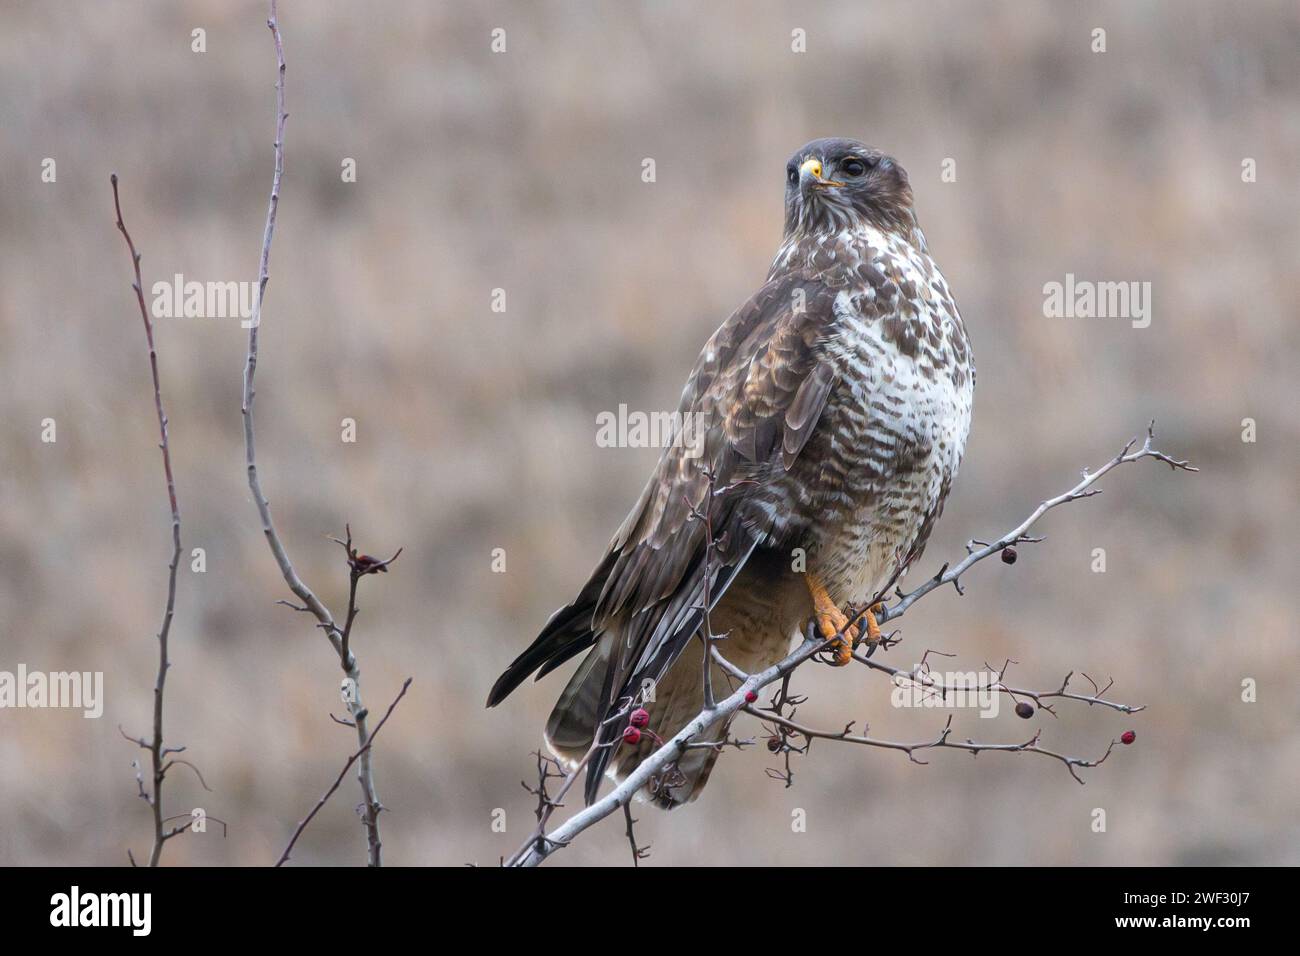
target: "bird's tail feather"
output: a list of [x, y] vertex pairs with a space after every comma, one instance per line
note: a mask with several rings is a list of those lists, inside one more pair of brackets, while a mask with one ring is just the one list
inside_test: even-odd
[[532, 644], [520, 654], [500, 676], [490, 691], [487, 700], [487, 707], [496, 706], [529, 676], [535, 673], [540, 678], [591, 646], [599, 637], [592, 629], [594, 607], [612, 563], [612, 557], [607, 555], [573, 602], [555, 612]]
[[547, 744], [555, 756], [570, 766], [579, 762], [591, 746], [596, 728], [605, 716], [606, 698], [611, 652], [611, 642], [603, 641], [593, 648], [574, 673], [558, 699], [549, 717], [545, 733]]

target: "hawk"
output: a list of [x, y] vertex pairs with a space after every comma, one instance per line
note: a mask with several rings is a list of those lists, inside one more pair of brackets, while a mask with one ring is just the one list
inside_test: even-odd
[[[539, 678], [587, 650], [546, 723], [546, 741], [555, 756], [572, 769], [600, 741], [587, 766], [586, 801], [594, 801], [604, 772], [622, 780], [654, 747], [647, 734], [634, 746], [620, 739], [628, 719], [614, 720], [633, 701], [648, 708], [651, 728], [666, 740], [703, 709], [704, 605], [721, 654], [746, 673], [764, 669], [786, 656], [810, 618], [831, 644], [832, 664], [847, 664], [858, 641], [877, 642], [881, 635], [869, 604], [897, 581], [924, 548], [960, 465], [970, 424], [975, 371], [963, 321], [916, 220], [907, 173], [894, 159], [855, 140], [818, 139], [801, 148], [786, 165], [784, 235], [764, 285], [709, 338], [687, 380], [676, 420], [697, 422], [697, 442], [667, 446], [639, 499], [577, 597], [551, 617], [534, 642], [500, 675], [486, 702], [494, 707], [533, 672]], [[690, 749], [640, 795], [670, 809], [700, 795], [721, 748]], [[723, 697], [732, 678], [712, 661], [711, 682]], [[728, 727], [715, 725], [702, 740], [725, 741]]]

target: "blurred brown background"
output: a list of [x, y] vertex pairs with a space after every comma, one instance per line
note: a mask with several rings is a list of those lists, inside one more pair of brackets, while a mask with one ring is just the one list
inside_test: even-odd
[[[1202, 466], [1195, 477], [1141, 462], [1105, 480], [1105, 495], [1052, 513], [1014, 568], [993, 561], [913, 609], [888, 660], [908, 666], [929, 646], [967, 669], [1013, 657], [1021, 685], [1049, 689], [1070, 669], [1116, 678], [1113, 697], [1149, 706], [1136, 718], [1071, 704], [1030, 721], [957, 714], [958, 735], [1017, 742], [1042, 726], [1047, 745], [1091, 757], [1128, 727], [1139, 737], [1078, 786], [1059, 764], [1035, 757], [934, 752], [923, 767], [898, 754], [818, 744], [788, 790], [765, 776], [766, 750], [727, 754], [702, 800], [677, 813], [639, 812], [652, 863], [1053, 864], [1298, 863], [1296, 563], [1300, 69], [1300, 13], [1294, 3], [1169, 3], [282, 4], [289, 86], [286, 172], [263, 328], [258, 402], [263, 483], [299, 572], [340, 613], [347, 579], [331, 535], [349, 521], [363, 550], [407, 549], [390, 575], [365, 581], [356, 644], [372, 709], [388, 703], [406, 674], [415, 682], [376, 746], [386, 857], [393, 864], [492, 864], [522, 841], [533, 819], [523, 780], [563, 674], [526, 687], [495, 711], [481, 706], [491, 680], [584, 579], [639, 490], [658, 452], [597, 448], [595, 416], [604, 409], [670, 410], [703, 339], [760, 284], [779, 239], [784, 160], [813, 136], [853, 135], [889, 150], [911, 172], [920, 219], [966, 317], [979, 370], [975, 417], [962, 476], [918, 574], [960, 554], [965, 540], [1006, 530], [1157, 417], [1160, 445]], [[170, 540], [146, 354], [107, 179], [116, 170], [148, 286], [158, 279], [254, 280], [272, 164], [274, 53], [260, 3], [7, 4], [0, 39], [0, 448], [0, 670], [104, 670], [108, 705], [98, 722], [67, 711], [0, 711], [0, 863], [122, 863], [146, 850], [150, 826], [117, 725], [146, 733]], [[246, 335], [235, 318], [156, 321], [186, 546], [206, 548], [207, 573], [182, 568], [167, 705], [168, 742], [186, 744], [214, 792], [180, 769], [165, 789], [169, 812], [200, 806], [232, 827], [169, 842], [166, 863], [269, 864], [355, 744], [326, 714], [340, 711], [335, 656], [307, 619], [273, 603], [287, 594], [262, 537], [244, 479], [239, 390]], [[896, 740], [933, 737], [942, 714], [891, 709], [881, 675], [805, 667], [796, 684], [813, 698], [801, 715], [832, 726], [853, 718]], [[1154, 321], [1043, 318], [1043, 286], [1066, 276], [1153, 283]], [[303, 837], [296, 863], [360, 864], [365, 856], [351, 779]], [[620, 822], [608, 821], [554, 862], [629, 864]], [[343, 417], [358, 421], [357, 444], [339, 442]], [[39, 442], [44, 417], [58, 420], [57, 444]], [[489, 52], [492, 28], [507, 30], [507, 53]], [[640, 182], [642, 158], [656, 158], [658, 182]], [[790, 52], [792, 29], [807, 30], [807, 54]], [[507, 289], [507, 313], [489, 310], [492, 289]], [[1108, 832], [1090, 832], [1094, 807], [1107, 809]], [[492, 548], [506, 549], [507, 573], [490, 572]], [[1245, 677], [1258, 681], [1259, 702], [1240, 702]], [[343, 158], [357, 160], [358, 182], [340, 182]], [[57, 183], [40, 182], [43, 158], [57, 160]], [[1095, 547], [1107, 549], [1107, 573], [1089, 570]], [[1240, 441], [1245, 417], [1257, 419], [1258, 442]], [[808, 832], [791, 832], [792, 809], [807, 811]], [[190, 52], [194, 28], [206, 29], [207, 53]], [[508, 833], [491, 831], [493, 808], [505, 808]], [[1242, 183], [1243, 158], [1257, 161], [1258, 182]], [[940, 181], [943, 159], [956, 159], [957, 182]], [[1107, 30], [1107, 53], [1091, 51], [1095, 27]]]

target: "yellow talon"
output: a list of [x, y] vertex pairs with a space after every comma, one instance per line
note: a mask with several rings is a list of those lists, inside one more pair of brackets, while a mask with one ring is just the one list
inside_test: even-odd
[[[857, 645], [859, 638], [859, 626], [850, 624], [849, 619], [837, 606], [822, 583], [814, 575], [808, 574], [807, 580], [819, 633], [825, 639], [835, 639], [828, 648], [832, 653], [833, 666], [845, 666], [851, 661], [853, 648]], [[875, 625], [874, 619], [868, 616], [868, 629]], [[878, 641], [880, 632], [877, 626], [875, 633]]]
[[884, 610], [883, 602], [878, 602], [867, 609], [865, 613], [866, 631], [865, 641], [871, 647], [875, 646], [881, 641], [881, 631], [875, 616], [875, 612]]

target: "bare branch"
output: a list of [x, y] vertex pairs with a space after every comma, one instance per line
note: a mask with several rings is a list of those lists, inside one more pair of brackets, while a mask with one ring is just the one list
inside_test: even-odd
[[174, 616], [178, 567], [181, 553], [180, 516], [170, 453], [168, 418], [164, 411], [157, 355], [153, 333], [153, 326], [143, 295], [140, 264], [141, 258], [123, 221], [118, 188], [118, 178], [115, 173], [110, 176], [116, 216], [116, 224], [126, 243], [131, 256], [134, 275], [133, 287], [144, 327], [149, 356], [156, 412], [160, 431], [160, 443], [171, 517], [172, 553], [169, 564], [167, 597], [158, 634], [159, 660], [154, 689], [152, 742], [147, 745], [141, 740], [135, 741], [150, 751], [152, 767], [152, 793], [145, 796], [143, 777], [137, 773], [141, 793], [152, 808], [154, 824], [154, 840], [148, 863], [150, 867], [158, 866], [166, 837], [163, 827], [161, 790], [169, 764], [164, 764], [163, 723], [164, 696], [167, 672], [170, 666], [168, 648], [170, 627]]
[[397, 705], [404, 696], [413, 679], [409, 676], [404, 682], [399, 692], [373, 731], [358, 750], [350, 756], [334, 781], [305, 818], [299, 823], [286, 847], [274, 866], [278, 868], [288, 861], [292, 850], [300, 836], [311, 821], [342, 783], [348, 771], [357, 760], [369, 752], [375, 739]]
[[[169, 839], [182, 833], [192, 829], [194, 825], [194, 821], [191, 813], [184, 813], [170, 816], [163, 821], [165, 823], [178, 819], [186, 818], [190, 821], [183, 826], [174, 828], [170, 830], [165, 834], [165, 838]], [[228, 825], [225, 821], [207, 814], [204, 819], [218, 823], [222, 826], [222, 833], [223, 839], [228, 835]]]
[[640, 847], [635, 839], [634, 827], [637, 821], [632, 817], [630, 804], [624, 804], [623, 808], [626, 824], [625, 834], [630, 845], [634, 866], [639, 868], [639, 862], [649, 856], [649, 846]]
[[880, 624], [902, 616], [911, 605], [928, 593], [947, 584], [952, 584], [961, 592], [960, 577], [974, 564], [1017, 544], [1041, 542], [1042, 538], [1029, 535], [1029, 530], [1049, 511], [1061, 505], [1099, 494], [1101, 490], [1091, 488], [1099, 479], [1120, 465], [1148, 458], [1169, 464], [1172, 470], [1199, 471], [1184, 460], [1177, 460], [1153, 448], [1155, 421], [1149, 423], [1143, 446], [1136, 451], [1131, 451], [1138, 439], [1131, 439], [1118, 454], [1091, 474], [1085, 469], [1079, 483], [1065, 493], [1044, 501], [1018, 526], [990, 543], [978, 546], [979, 542], [971, 541], [967, 547], [968, 555], [955, 566], [944, 565], [940, 572], [908, 593], [897, 592], [898, 601], [875, 616]]
[[258, 337], [266, 288], [269, 280], [269, 259], [275, 229], [284, 163], [283, 145], [285, 125], [288, 115], [285, 108], [285, 63], [282, 39], [278, 24], [276, 0], [270, 0], [270, 14], [267, 23], [272, 35], [277, 59], [275, 157], [274, 170], [259, 263], [258, 292], [250, 321], [242, 400], [247, 478], [268, 545], [286, 583], [302, 604], [283, 602], [296, 610], [305, 610], [314, 615], [337, 653], [343, 670], [352, 683], [348, 707], [360, 746], [358, 776], [363, 796], [363, 820], [367, 836], [367, 857], [370, 866], [382, 866], [382, 848], [378, 819], [383, 808], [375, 791], [365, 707], [361, 695], [361, 672], [348, 644], [351, 624], [355, 617], [356, 577], [352, 578], [348, 620], [343, 629], [338, 626], [331, 612], [297, 574], [272, 520], [269, 504], [261, 490], [256, 457], [254, 418], [255, 378], [258, 356]]
[[[797, 735], [807, 740], [824, 739], [905, 752], [913, 763], [927, 764], [914, 755], [918, 751], [940, 748], [958, 749], [977, 754], [983, 751], [1042, 754], [1062, 762], [1076, 782], [1085, 783], [1076, 772], [1076, 768], [1090, 768], [1098, 766], [1109, 756], [1116, 742], [1112, 740], [1105, 753], [1099, 758], [1092, 760], [1065, 755], [1039, 746], [1041, 730], [1023, 744], [999, 744], [983, 743], [968, 739], [964, 741], [951, 741], [952, 719], [950, 714], [944, 728], [934, 740], [914, 743], [890, 741], [851, 733], [852, 722], [839, 732], [823, 731], [808, 727], [772, 711], [766, 711], [751, 706], [744, 708], [746, 712], [783, 730]], [[801, 749], [795, 748], [800, 753], [806, 752], [807, 746]]]
[[174, 764], [179, 764], [188, 767], [198, 778], [201, 785], [205, 791], [212, 792], [212, 790], [206, 783], [201, 772], [198, 767], [188, 760], [177, 758], [172, 758], [164, 767], [164, 772]]
[[1113, 685], [1113, 679], [1102, 689], [1094, 683], [1094, 693], [1088, 696], [1067, 691], [1073, 672], [1067, 673], [1059, 689], [1054, 691], [1035, 691], [1012, 687], [1003, 682], [1006, 672], [1015, 661], [1007, 660], [999, 671], [985, 665], [998, 677], [987, 684], [973, 687], [956, 687], [934, 678], [924, 660], [909, 670], [894, 667], [855, 652], [853, 659], [871, 669], [886, 673], [896, 678], [901, 677], [936, 691], [943, 698], [950, 692], [989, 692], [1006, 694], [1013, 699], [1022, 697], [1034, 700], [1040, 709], [1055, 717], [1056, 713], [1052, 706], [1043, 702], [1052, 699], [1064, 699], [1102, 706], [1127, 714], [1133, 714], [1146, 710], [1145, 705], [1131, 705], [1105, 699], [1099, 696]]

